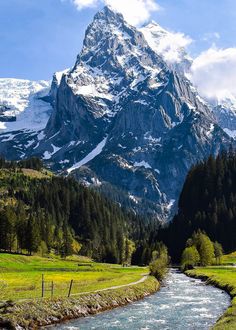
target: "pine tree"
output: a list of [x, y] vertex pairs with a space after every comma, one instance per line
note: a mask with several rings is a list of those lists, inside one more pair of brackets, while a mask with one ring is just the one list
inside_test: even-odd
[[26, 229], [26, 249], [27, 249], [29, 254], [32, 255], [32, 253], [37, 252], [39, 248], [40, 240], [40, 236], [38, 224], [37, 224], [33, 215], [31, 214], [28, 220], [27, 226]]

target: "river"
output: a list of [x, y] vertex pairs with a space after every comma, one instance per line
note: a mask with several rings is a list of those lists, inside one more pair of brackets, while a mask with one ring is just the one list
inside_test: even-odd
[[49, 329], [65, 330], [110, 329], [117, 330], [115, 329], [143, 330], [154, 329], [167, 330], [202, 330], [209, 329], [225, 311], [230, 304], [230, 297], [223, 291], [214, 287], [206, 285], [200, 280], [190, 278], [181, 273], [176, 270], [172, 269], [169, 273], [160, 291], [155, 294], [135, 303], [93, 316], [71, 321], [65, 324], [55, 326]]

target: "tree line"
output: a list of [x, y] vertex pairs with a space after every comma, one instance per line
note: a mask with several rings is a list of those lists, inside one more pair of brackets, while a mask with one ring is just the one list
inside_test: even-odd
[[33, 169], [39, 171], [41, 171], [43, 167], [43, 163], [42, 160], [36, 157], [33, 157], [28, 159], [16, 161], [9, 161], [4, 158], [5, 157], [0, 157], [0, 169], [4, 169], [2, 168], [9, 169], [13, 169], [22, 168]]

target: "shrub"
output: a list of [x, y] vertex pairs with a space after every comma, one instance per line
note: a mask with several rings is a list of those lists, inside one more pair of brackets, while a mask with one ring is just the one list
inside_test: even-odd
[[200, 257], [198, 252], [195, 246], [189, 246], [191, 247], [186, 247], [182, 254], [181, 263], [181, 269], [184, 271], [190, 269], [191, 269], [195, 266], [200, 262]]
[[162, 243], [160, 243], [158, 247], [158, 250], [153, 252], [153, 259], [149, 266], [150, 271], [150, 275], [154, 276], [159, 280], [161, 281], [163, 279], [167, 272], [167, 269], [169, 262], [168, 252], [166, 246]]

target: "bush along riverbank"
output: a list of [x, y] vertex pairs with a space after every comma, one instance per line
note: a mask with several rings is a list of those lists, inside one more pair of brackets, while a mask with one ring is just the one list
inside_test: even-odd
[[188, 277], [197, 278], [206, 281], [206, 284], [212, 285], [225, 291], [230, 295], [232, 299], [230, 307], [226, 311], [220, 318], [212, 329], [217, 330], [226, 330], [230, 329], [231, 330], [236, 329], [236, 274], [234, 268], [218, 267], [210, 267], [208, 268], [201, 268], [185, 271], [185, 273]]
[[13, 330], [28, 329], [38, 329], [41, 327], [59, 323], [69, 320], [95, 314], [134, 302], [158, 291], [160, 287], [160, 283], [153, 277], [149, 276], [144, 282], [133, 285], [127, 286], [121, 288], [108, 290], [90, 294], [86, 294], [78, 296], [74, 296], [73, 298], [36, 300], [32, 301], [26, 301], [14, 304], [12, 303], [6, 303], [4, 306], [0, 306], [0, 328]]

